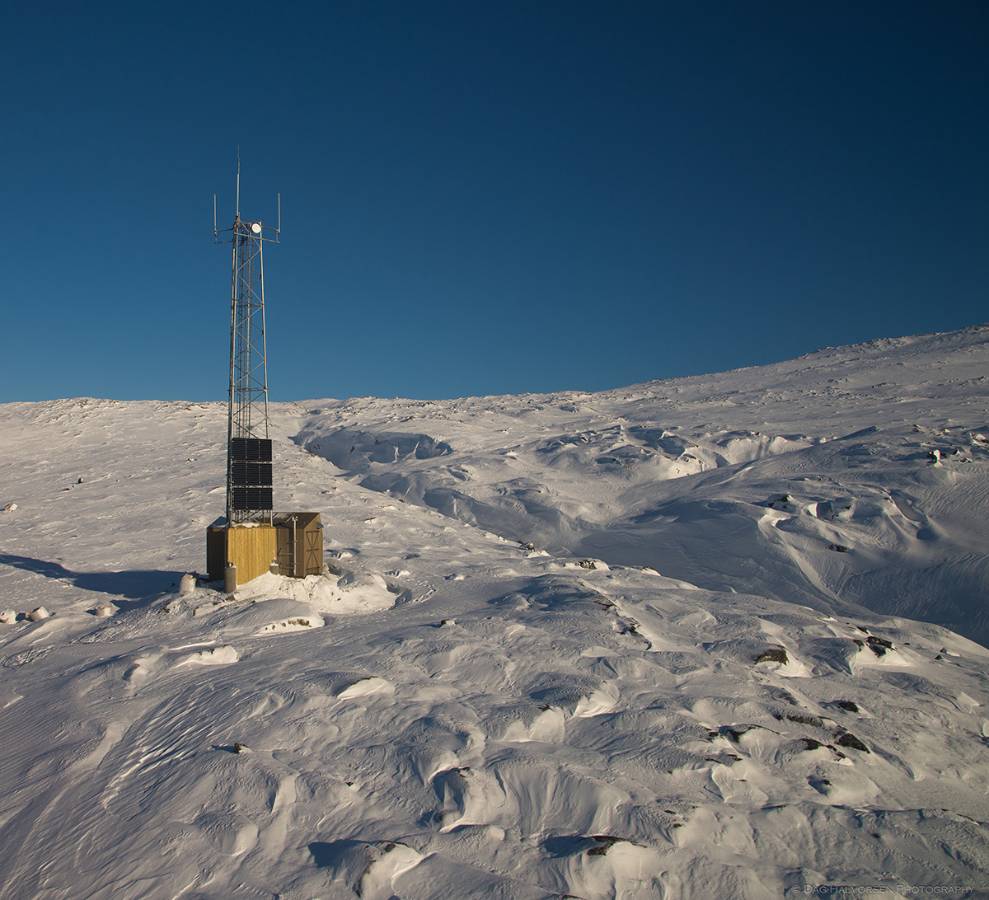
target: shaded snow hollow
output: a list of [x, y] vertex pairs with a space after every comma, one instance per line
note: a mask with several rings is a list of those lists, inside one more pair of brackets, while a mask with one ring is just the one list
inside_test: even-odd
[[989, 881], [988, 650], [942, 626], [986, 642], [989, 329], [979, 328], [823, 351], [785, 364], [607, 391], [430, 402], [368, 399], [274, 405], [278, 506], [320, 510], [326, 525], [328, 575], [298, 581], [266, 575], [229, 598], [205, 585], [180, 594], [180, 575], [203, 567], [204, 531], [222, 503], [224, 413], [222, 405], [78, 400], [0, 406], [0, 547], [0, 734], [0, 884], [13, 897], [714, 897], [804, 896], [805, 887], [859, 885], [899, 892], [930, 884], [957, 888], [951, 896], [977, 896]]

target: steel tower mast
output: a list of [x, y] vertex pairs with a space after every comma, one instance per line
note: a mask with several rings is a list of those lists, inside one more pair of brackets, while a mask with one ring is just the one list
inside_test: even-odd
[[[240, 161], [238, 149], [235, 196], [235, 216], [230, 231], [232, 248], [230, 344], [226, 497], [226, 519], [228, 524], [255, 522], [271, 524], [273, 504], [272, 491], [272, 459], [268, 420], [268, 394], [263, 247], [266, 242], [279, 242], [281, 218], [280, 195], [277, 195], [277, 224], [273, 229], [259, 220], [242, 219], [240, 209]], [[213, 195], [214, 240], [220, 242], [220, 233], [216, 223], [216, 194]]]

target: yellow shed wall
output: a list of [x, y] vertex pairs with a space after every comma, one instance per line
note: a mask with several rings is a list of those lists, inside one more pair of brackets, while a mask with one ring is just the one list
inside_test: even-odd
[[239, 526], [234, 525], [227, 528], [227, 561], [236, 565], [238, 586], [243, 584], [269, 571], [271, 562], [277, 557], [277, 541], [275, 528], [269, 525]]

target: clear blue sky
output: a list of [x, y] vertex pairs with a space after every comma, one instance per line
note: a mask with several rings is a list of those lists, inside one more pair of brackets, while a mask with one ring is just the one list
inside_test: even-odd
[[247, 4], [5, 4], [0, 15], [0, 208], [5, 222], [0, 250], [0, 401], [86, 395], [120, 398], [223, 398], [226, 387], [230, 252], [210, 244], [210, 193], [218, 191], [222, 218], [231, 219], [234, 150], [242, 145], [244, 215], [269, 218], [276, 189], [284, 195], [283, 243], [266, 256], [272, 399], [378, 394], [423, 397], [572, 388], [591, 389], [788, 358], [820, 347], [888, 335], [952, 329], [989, 319], [989, 4], [983, 2], [809, 3], [395, 3]]

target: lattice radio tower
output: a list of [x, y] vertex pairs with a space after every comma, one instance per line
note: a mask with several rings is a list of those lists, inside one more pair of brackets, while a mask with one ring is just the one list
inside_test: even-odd
[[231, 234], [232, 249], [231, 306], [226, 501], [226, 519], [228, 524], [255, 522], [271, 524], [273, 507], [272, 486], [272, 457], [268, 418], [268, 397], [263, 246], [267, 242], [279, 243], [281, 218], [280, 194], [276, 195], [277, 217], [275, 227], [266, 226], [259, 220], [242, 219], [240, 211], [240, 161], [238, 149], [237, 160], [235, 216], [232, 227], [221, 231], [217, 229], [216, 194], [213, 195], [213, 234], [215, 242], [225, 242], [221, 235]]

